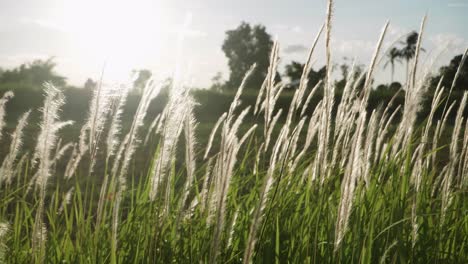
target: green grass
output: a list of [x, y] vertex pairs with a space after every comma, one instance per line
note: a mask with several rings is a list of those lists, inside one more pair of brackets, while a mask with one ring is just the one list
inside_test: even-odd
[[[279, 183], [276, 199], [268, 205], [269, 215], [265, 220], [263, 236], [259, 239], [255, 259], [259, 262], [273, 263], [296, 262], [332, 263], [343, 262], [349, 263], [404, 262], [426, 263], [430, 262], [451, 263], [462, 263], [467, 260], [468, 208], [465, 189], [454, 193], [452, 204], [448, 210], [445, 221], [441, 222], [440, 197], [431, 195], [431, 187], [436, 172], [431, 172], [423, 175], [423, 189], [418, 193], [409, 185], [410, 173], [401, 173], [400, 168], [406, 162], [402, 159], [395, 159], [385, 164], [379, 164], [373, 169], [371, 183], [366, 189], [361, 183], [355, 196], [354, 208], [349, 221], [349, 229], [339, 250], [335, 252], [333, 246], [337, 207], [339, 202], [342, 172], [338, 171], [322, 185], [312, 182], [305, 184], [300, 180], [304, 168], [283, 176]], [[174, 192], [172, 212], [165, 218], [158, 217], [160, 209], [159, 203], [149, 201], [144, 176], [139, 182], [132, 181], [126, 194], [119, 225], [117, 263], [177, 262], [182, 263], [207, 261], [212, 229], [206, 224], [206, 212], [195, 209], [191, 215], [182, 218], [178, 209], [179, 194]], [[77, 180], [84, 176], [76, 175], [74, 184], [75, 192], [69, 205], [65, 206], [63, 213], [57, 214], [66, 189], [59, 183], [49, 185], [50, 195], [46, 210], [47, 236], [47, 262], [82, 263], [101, 263], [110, 261], [112, 192], [108, 196], [103, 224], [96, 233], [94, 216], [97, 185], [88, 185], [84, 190]], [[227, 222], [229, 227], [234, 212], [239, 212], [230, 244], [223, 248], [219, 260], [224, 263], [241, 263], [250, 221], [250, 212], [257, 204], [259, 186], [263, 173], [251, 174], [249, 161], [252, 157], [253, 145], [244, 151], [229, 192]], [[1, 193], [1, 218], [13, 224], [5, 242], [8, 248], [6, 262], [11, 263], [30, 263], [32, 254], [30, 245], [31, 229], [34, 218], [35, 198], [25, 194], [26, 170], [18, 179], [18, 183]], [[417, 243], [412, 247], [411, 202], [416, 197], [419, 205], [417, 213], [419, 228]], [[172, 186], [175, 190], [184, 176], [178, 176]], [[142, 168], [133, 168], [136, 177], [142, 172]], [[378, 182], [378, 177], [383, 177], [386, 181]], [[224, 242], [228, 240], [226, 232]]]

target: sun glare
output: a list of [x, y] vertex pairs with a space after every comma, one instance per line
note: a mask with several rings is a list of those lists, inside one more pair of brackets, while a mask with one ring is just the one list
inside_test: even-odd
[[160, 44], [163, 32], [168, 26], [168, 22], [162, 11], [162, 6], [159, 1], [141, 0], [103, 0], [99, 1], [87, 0], [79, 1], [65, 1], [61, 4], [59, 18], [57, 22], [61, 28], [69, 34], [71, 39], [83, 56], [90, 57], [107, 61], [106, 77], [115, 80], [127, 77], [130, 71], [139, 65], [147, 57], [160, 51]]

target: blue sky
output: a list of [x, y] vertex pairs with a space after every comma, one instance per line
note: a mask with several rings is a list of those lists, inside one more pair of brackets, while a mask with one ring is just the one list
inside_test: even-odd
[[[89, 77], [97, 79], [106, 61], [105, 77], [110, 81], [120, 81], [127, 78], [131, 69], [148, 68], [156, 72], [169, 73], [177, 63], [176, 44], [180, 31], [184, 34], [182, 62], [193, 78], [194, 86], [207, 87], [212, 77], [218, 72], [223, 72], [224, 79], [228, 78], [227, 63], [221, 49], [226, 30], [235, 28], [242, 20], [253, 24], [260, 23], [266, 26], [268, 32], [277, 38], [280, 44], [282, 65], [292, 60], [305, 61], [307, 49], [325, 17], [326, 0], [238, 0], [234, 1], [212, 0], [173, 1], [157, 0], [76, 0], [1, 0], [0, 5], [0, 67], [9, 68], [34, 59], [55, 56], [58, 64], [57, 71], [68, 77], [71, 84], [80, 85]], [[423, 45], [427, 51], [423, 57], [434, 57], [443, 46], [450, 45], [437, 62], [435, 68], [468, 47], [468, 0], [337, 0], [335, 4], [332, 38], [334, 62], [341, 63], [343, 57], [357, 58], [359, 63], [368, 64], [383, 24], [390, 19], [390, 26], [385, 43], [388, 47], [394, 40], [411, 30], [417, 30], [424, 13], [429, 14]], [[324, 48], [322, 41], [316, 56], [315, 68], [323, 64]], [[379, 82], [388, 82], [389, 72], [379, 68], [377, 76]], [[401, 66], [397, 73], [397, 79], [401, 79], [403, 75]], [[186, 26], [187, 17], [191, 17], [190, 23]]]

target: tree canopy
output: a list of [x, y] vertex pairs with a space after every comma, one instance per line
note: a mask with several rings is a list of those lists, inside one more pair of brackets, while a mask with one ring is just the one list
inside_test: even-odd
[[53, 58], [50, 58], [46, 60], [35, 60], [32, 62], [23, 64], [18, 67], [11, 70], [6, 70], [1, 73], [0, 78], [0, 83], [7, 84], [17, 84], [24, 85], [30, 87], [39, 87], [46, 82], [50, 82], [57, 86], [66, 86], [66, 78], [57, 74], [55, 71], [56, 64], [53, 60]]
[[266, 76], [269, 64], [269, 57], [273, 42], [271, 36], [266, 32], [266, 28], [261, 25], [256, 25], [252, 26], [246, 22], [242, 22], [237, 28], [226, 32], [226, 37], [222, 46], [222, 49], [228, 59], [228, 64], [230, 71], [230, 77], [226, 84], [227, 87], [231, 89], [236, 89], [240, 84], [244, 76], [250, 67], [255, 63], [257, 67], [246, 85], [247, 88], [252, 88], [259, 89], [261, 86]]
[[[292, 61], [291, 63], [285, 66], [285, 73], [288, 78], [289, 76], [290, 82], [290, 86], [293, 87], [297, 87], [301, 78], [305, 64], [300, 63], [295, 61]], [[311, 69], [308, 75], [308, 87], [312, 87], [316, 85], [319, 81], [325, 78], [326, 72], [326, 67], [324, 66], [317, 71], [313, 71], [315, 70]]]
[[[443, 76], [444, 78], [442, 84], [446, 89], [450, 89], [456, 73], [461, 62], [462, 58], [462, 53], [452, 58], [450, 62], [447, 66], [442, 66], [439, 70], [439, 75], [435, 79], [439, 80]], [[460, 92], [468, 90], [468, 63], [466, 60], [464, 64], [461, 69], [453, 90], [454, 92], [460, 91]]]

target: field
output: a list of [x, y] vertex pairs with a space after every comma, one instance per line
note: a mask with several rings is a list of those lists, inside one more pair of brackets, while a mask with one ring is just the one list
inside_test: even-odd
[[[297, 89], [285, 90], [275, 80], [278, 58], [278, 45], [273, 46], [267, 78], [259, 91], [242, 85], [234, 91], [221, 93], [204, 90], [191, 91], [183, 79], [174, 79], [170, 84], [158, 79], [149, 80], [141, 95], [132, 94], [129, 86], [116, 87], [99, 84], [94, 91], [73, 89], [62, 90], [49, 83], [40, 91], [4, 91], [0, 104], [1, 165], [0, 170], [0, 263], [322, 263], [468, 263], [468, 131], [467, 108], [468, 92], [452, 95], [451, 88], [440, 85], [431, 90], [427, 83], [428, 69], [417, 68], [421, 34], [407, 84], [401, 90], [382, 95], [372, 89], [372, 76], [382, 54], [381, 45], [386, 33], [386, 24], [376, 45], [375, 52], [367, 70], [357, 76], [351, 72], [343, 90], [337, 90], [329, 72], [321, 85], [308, 90], [307, 78], [303, 77]], [[325, 40], [330, 38], [330, 16], [323, 32]], [[303, 76], [307, 76], [313, 53], [312, 47]], [[332, 52], [327, 41], [327, 64]]]

